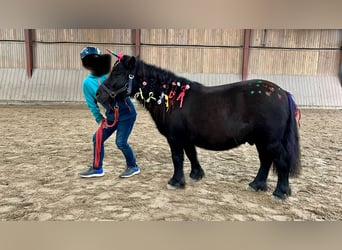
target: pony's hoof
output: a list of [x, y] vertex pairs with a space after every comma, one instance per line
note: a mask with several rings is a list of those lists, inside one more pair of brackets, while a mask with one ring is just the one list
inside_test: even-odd
[[189, 181], [193, 183], [196, 182], [200, 181], [200, 180], [203, 178], [199, 179], [192, 178], [190, 176]]
[[276, 203], [281, 203], [285, 200], [277, 196], [273, 195], [272, 196], [273, 201], [278, 202]]
[[172, 190], [174, 190], [179, 189], [177, 187], [169, 184], [167, 184], [167, 189]]
[[184, 189], [186, 187], [184, 186], [174, 186], [170, 184], [167, 184], [167, 189], [170, 190]]
[[247, 186], [246, 190], [247, 188], [247, 191], [251, 192], [255, 192], [259, 191], [250, 186]]
[[199, 169], [201, 170], [192, 170], [189, 176], [190, 178], [190, 180], [194, 181], [198, 181], [204, 178], [205, 177], [205, 173], [204, 173], [203, 169]]
[[178, 181], [172, 178], [168, 181], [167, 188], [171, 190], [178, 189], [184, 189], [186, 184], [183, 178], [181, 181]]
[[268, 189], [267, 183], [266, 182], [256, 181], [252, 181], [254, 182], [249, 183], [248, 187], [252, 189], [253, 190], [247, 189], [251, 191], [256, 192], [260, 190], [266, 192]]
[[289, 187], [285, 188], [277, 188], [272, 194], [275, 199], [282, 201], [286, 200], [290, 195], [291, 197], [291, 188]]

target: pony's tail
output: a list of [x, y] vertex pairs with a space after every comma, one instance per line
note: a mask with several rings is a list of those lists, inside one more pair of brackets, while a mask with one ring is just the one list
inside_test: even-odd
[[298, 129], [297, 122], [298, 124], [298, 115], [300, 112], [295, 103], [293, 99], [291, 94], [287, 92], [287, 94], [289, 105], [289, 116], [286, 127], [282, 142], [285, 151], [285, 155], [284, 160], [289, 168], [289, 172], [290, 176], [298, 176], [300, 173], [300, 147]]

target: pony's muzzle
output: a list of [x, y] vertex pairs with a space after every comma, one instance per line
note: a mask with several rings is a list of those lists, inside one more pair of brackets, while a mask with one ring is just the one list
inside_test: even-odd
[[104, 104], [109, 101], [109, 95], [106, 94], [101, 88], [101, 86], [96, 93], [96, 99], [99, 103]]

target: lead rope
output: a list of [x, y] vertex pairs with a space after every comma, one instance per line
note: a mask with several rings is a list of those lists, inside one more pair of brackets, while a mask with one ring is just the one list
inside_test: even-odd
[[[95, 148], [94, 167], [94, 168], [98, 168], [99, 166], [100, 157], [101, 149], [102, 142], [103, 132], [104, 127], [108, 128], [112, 128], [113, 127], [118, 123], [119, 117], [119, 109], [118, 105], [115, 105], [115, 107], [112, 107], [110, 104], [109, 107], [113, 110], [114, 114], [114, 120], [113, 124], [109, 125], [106, 119], [104, 117], [101, 121], [99, 127], [96, 132]], [[101, 84], [99, 78], [98, 79], [99, 84]]]
[[98, 129], [96, 133], [95, 150], [94, 168], [98, 168], [99, 166], [100, 157], [102, 141], [103, 131], [104, 127], [107, 128], [111, 128], [115, 126], [118, 122], [119, 116], [119, 109], [117, 105], [113, 108], [110, 104], [110, 108], [114, 111], [114, 115], [115, 119], [113, 123], [114, 124], [109, 125], [106, 119], [104, 117], [101, 121]]
[[106, 128], [110, 128], [114, 127], [117, 123], [118, 121], [118, 117], [119, 113], [118, 110], [119, 110], [118, 106], [115, 106], [114, 108], [111, 106], [110, 106], [113, 111], [114, 111], [115, 119], [113, 123], [114, 124], [109, 125], [107, 122], [107, 120], [103, 118], [100, 123], [99, 127], [96, 133], [95, 150], [94, 168], [98, 168], [99, 166], [100, 157], [102, 141], [103, 131], [104, 127]]

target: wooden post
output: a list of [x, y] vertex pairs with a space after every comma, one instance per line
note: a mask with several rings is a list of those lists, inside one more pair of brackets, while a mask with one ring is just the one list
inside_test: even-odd
[[32, 77], [33, 65], [33, 37], [32, 39], [33, 30], [31, 29], [25, 29], [24, 31], [25, 37], [25, 41], [26, 59], [26, 69], [28, 77], [30, 78]]
[[340, 48], [340, 65], [339, 76], [341, 84], [342, 84], [342, 45]]
[[139, 29], [135, 29], [135, 56], [139, 58], [140, 57], [141, 43], [141, 30]]
[[243, 53], [243, 57], [242, 74], [242, 80], [246, 80], [247, 78], [248, 69], [249, 53], [250, 41], [251, 29], [245, 29], [244, 32], [244, 40]]

